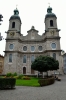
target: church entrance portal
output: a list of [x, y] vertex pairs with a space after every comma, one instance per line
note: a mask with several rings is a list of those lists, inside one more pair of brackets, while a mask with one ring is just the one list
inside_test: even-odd
[[23, 67], [23, 74], [26, 74], [26, 67]]

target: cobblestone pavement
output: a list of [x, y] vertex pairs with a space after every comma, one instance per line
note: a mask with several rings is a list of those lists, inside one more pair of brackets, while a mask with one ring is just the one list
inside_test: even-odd
[[66, 75], [62, 76], [60, 76], [61, 80], [61, 82], [57, 81], [52, 85], [47, 86], [43, 87], [34, 87], [20, 86], [16, 86], [16, 89], [12, 90], [0, 90], [0, 100], [66, 100]]

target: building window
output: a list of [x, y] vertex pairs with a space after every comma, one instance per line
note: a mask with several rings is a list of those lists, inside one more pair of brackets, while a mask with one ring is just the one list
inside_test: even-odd
[[42, 46], [40, 46], [38, 47], [39, 51], [42, 51]]
[[9, 54], [9, 62], [12, 62], [12, 54]]
[[24, 51], [27, 51], [27, 47], [25, 45], [23, 48]]
[[15, 22], [12, 22], [12, 28], [15, 28]]
[[50, 26], [53, 27], [53, 20], [50, 20]]
[[56, 61], [56, 53], [53, 53], [53, 57]]
[[23, 58], [23, 63], [26, 63], [26, 55], [24, 55]]
[[13, 49], [13, 44], [10, 44], [9, 47], [11, 49]]
[[33, 54], [31, 57], [31, 64], [35, 59], [34, 55]]
[[56, 49], [56, 44], [54, 43], [51, 44], [52, 49]]
[[31, 46], [31, 51], [34, 51], [35, 49], [35, 47], [33, 46]]

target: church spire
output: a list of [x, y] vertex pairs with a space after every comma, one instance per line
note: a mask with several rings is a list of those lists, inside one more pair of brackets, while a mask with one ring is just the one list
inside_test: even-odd
[[47, 9], [47, 13], [52, 13], [52, 8], [49, 6]]
[[19, 12], [16, 6], [16, 9], [14, 11], [14, 15], [19, 15]]

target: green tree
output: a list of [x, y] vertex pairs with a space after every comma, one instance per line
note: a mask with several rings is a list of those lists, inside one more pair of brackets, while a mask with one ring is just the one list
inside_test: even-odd
[[46, 72], [50, 70], [51, 72], [51, 70], [55, 70], [59, 69], [59, 63], [57, 59], [56, 61], [53, 57], [47, 56], [40, 56], [38, 57], [37, 57], [31, 65], [31, 68], [34, 70], [41, 72]]

